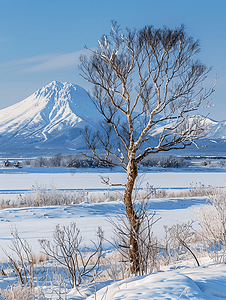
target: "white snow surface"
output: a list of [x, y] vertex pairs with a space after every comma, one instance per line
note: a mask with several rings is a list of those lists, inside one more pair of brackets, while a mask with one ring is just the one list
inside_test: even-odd
[[[37, 185], [48, 188], [55, 188], [63, 190], [98, 190], [113, 189], [116, 187], [108, 186], [102, 183], [101, 176], [106, 176], [110, 178], [110, 182], [114, 184], [126, 182], [126, 172], [109, 172], [108, 169], [88, 171], [78, 171], [72, 168], [43, 168], [26, 168], [20, 169], [0, 168], [0, 193], [7, 191], [19, 192], [27, 190], [27, 191], [31, 190], [33, 186]], [[180, 188], [180, 189], [201, 184], [205, 186], [213, 186], [222, 187], [226, 186], [226, 172], [217, 172], [213, 167], [211, 172], [204, 172], [182, 171], [178, 171], [173, 172], [169, 171], [152, 172], [144, 173], [140, 172], [137, 181], [137, 187], [145, 188], [148, 184], [156, 188], [164, 188], [171, 189]], [[123, 187], [118, 187], [118, 189], [123, 189]]]
[[[97, 296], [91, 295], [86, 300], [97, 299], [115, 300], [123, 299], [127, 300], [163, 299], [226, 299], [226, 264], [215, 265], [210, 261], [204, 261], [200, 267], [196, 267], [194, 261], [189, 263], [181, 262], [179, 266], [175, 266], [171, 268], [162, 267], [160, 272], [141, 277], [136, 277], [114, 282], [104, 283], [100, 283], [97, 287]], [[112, 239], [112, 228], [106, 216], [113, 217], [124, 209], [121, 200], [109, 202], [99, 203], [90, 203], [86, 202], [74, 205], [21, 208], [10, 208], [0, 210], [1, 233], [0, 240], [1, 247], [7, 249], [7, 245], [11, 243], [10, 228], [16, 226], [21, 238], [26, 238], [35, 253], [40, 250], [38, 240], [43, 238], [50, 239], [56, 224], [67, 225], [72, 221], [76, 222], [84, 238], [84, 245], [91, 245], [90, 240], [94, 238], [97, 227], [101, 226], [107, 239]], [[35, 183], [44, 184], [48, 187], [52, 185], [56, 188], [67, 189], [85, 189], [91, 193], [107, 193], [101, 183], [100, 177], [103, 173], [94, 172], [70, 173], [63, 172], [59, 173], [31, 173], [21, 173], [18, 169], [17, 173], [0, 174], [0, 198], [8, 199], [22, 192], [28, 192]], [[195, 198], [155, 199], [150, 200], [150, 210], [156, 211], [156, 218], [161, 216], [161, 220], [157, 222], [153, 228], [154, 234], [159, 237], [163, 236], [163, 225], [170, 225], [194, 219], [195, 215], [194, 211], [196, 207], [205, 203], [207, 197], [197, 197]], [[141, 181], [145, 184], [149, 181], [162, 188], [188, 188], [189, 183], [197, 181], [208, 184], [212, 182], [217, 186], [225, 186], [226, 173], [182, 173], [162, 172], [160, 173], [147, 173]], [[0, 275], [0, 289], [14, 282], [15, 278]], [[83, 299], [75, 290], [71, 290], [67, 295], [67, 300], [79, 300]], [[114, 181], [124, 179], [124, 173], [108, 173], [109, 177]], [[110, 250], [111, 246], [105, 241], [104, 248]]]
[[212, 125], [212, 129], [210, 133], [208, 134], [208, 138], [222, 139], [226, 139], [226, 121], [224, 120], [225, 121], [216, 122], [216, 123]]
[[203, 267], [184, 268], [182, 269], [162, 272], [156, 273], [142, 277], [139, 277], [122, 280], [104, 288], [97, 292], [96, 298], [93, 296], [88, 297], [87, 300], [96, 299], [117, 300], [121, 299], [132, 300], [143, 299], [141, 300], [150, 299], [175, 299], [212, 300], [226, 299], [226, 266], [224, 264], [216, 266], [211, 265]]

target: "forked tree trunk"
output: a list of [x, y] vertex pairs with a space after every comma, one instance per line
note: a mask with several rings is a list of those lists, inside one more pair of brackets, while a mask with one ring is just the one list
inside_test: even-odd
[[126, 213], [130, 223], [130, 246], [129, 250], [130, 264], [130, 269], [132, 274], [138, 274], [140, 269], [140, 257], [139, 252], [138, 235], [140, 224], [138, 217], [135, 212], [134, 209], [132, 199], [132, 194], [136, 178], [138, 173], [137, 172], [137, 165], [133, 158], [128, 164], [127, 172], [128, 172], [127, 182], [125, 190], [124, 199], [124, 201]]

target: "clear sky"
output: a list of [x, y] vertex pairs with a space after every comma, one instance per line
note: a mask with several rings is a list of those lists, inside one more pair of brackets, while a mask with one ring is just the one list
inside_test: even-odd
[[167, 26], [173, 28], [185, 24], [188, 34], [196, 39], [200, 39], [201, 47], [200, 60], [213, 68], [206, 82], [206, 86], [210, 87], [214, 82], [215, 74], [218, 76], [216, 91], [211, 98], [211, 102], [215, 105], [209, 111], [212, 118], [218, 120], [226, 120], [226, 0], [126, 0], [104, 1], [100, 0], [0, 0], [0, 110], [24, 99], [40, 88], [55, 80], [64, 82], [66, 81], [83, 86], [84, 88], [89, 89], [88, 85], [79, 75], [77, 65], [79, 56], [86, 45], [91, 48], [97, 46], [97, 42], [103, 34], [108, 34], [110, 30], [110, 20], [116, 20], [123, 28], [127, 27], [139, 29], [146, 25], [153, 25], [157, 27]]

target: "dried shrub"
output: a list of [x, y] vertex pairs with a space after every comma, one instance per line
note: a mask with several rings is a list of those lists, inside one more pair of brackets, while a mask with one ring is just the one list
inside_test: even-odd
[[196, 238], [196, 233], [192, 226], [195, 221], [189, 221], [186, 223], [176, 224], [170, 227], [164, 225], [165, 235], [160, 253], [160, 257], [165, 266], [166, 265], [182, 260], [194, 258], [198, 266], [200, 265], [196, 253], [195, 247], [192, 247], [192, 244]]
[[75, 288], [80, 285], [81, 282], [86, 279], [94, 280], [94, 277], [98, 275], [100, 267], [100, 261], [103, 254], [102, 241], [103, 243], [103, 231], [99, 227], [97, 233], [97, 244], [93, 243], [95, 250], [88, 249], [84, 252], [81, 244], [83, 239], [80, 233], [80, 231], [77, 227], [75, 222], [71, 222], [69, 226], [64, 226], [56, 225], [53, 235], [53, 241], [51, 242], [45, 239], [39, 240], [39, 242], [45, 254], [49, 257], [54, 259], [59, 265], [63, 267], [65, 274], [66, 274], [72, 288]]
[[204, 205], [196, 209], [196, 216], [198, 220], [199, 224], [201, 228], [201, 236], [206, 249], [209, 255], [216, 263], [225, 262], [226, 260], [226, 193], [224, 189], [221, 195], [220, 194], [209, 197], [209, 201]]
[[3, 296], [5, 300], [36, 300], [34, 299], [40, 300], [44, 300], [46, 299], [43, 291], [41, 287], [39, 287], [35, 288], [35, 290], [30, 287], [26, 285], [22, 285], [18, 283], [18, 284], [10, 286], [3, 290], [2, 295]]

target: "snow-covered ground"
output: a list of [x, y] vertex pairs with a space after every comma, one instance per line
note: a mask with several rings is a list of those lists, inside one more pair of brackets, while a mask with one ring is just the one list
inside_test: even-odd
[[155, 273], [147, 276], [126, 279], [119, 282], [116, 282], [109, 286], [105, 287], [98, 291], [96, 296], [91, 296], [86, 300], [97, 299], [115, 300], [122, 299], [128, 300], [147, 299], [153, 299], [157, 300], [164, 299], [174, 300], [178, 299], [209, 300], [218, 300], [226, 298], [226, 266], [224, 264], [215, 266], [211, 265], [200, 267], [187, 268], [185, 267], [181, 269]]
[[[106, 186], [101, 180], [101, 176], [109, 176], [111, 183], [126, 183], [126, 176], [125, 172], [110, 172], [106, 169], [89, 171], [80, 169], [60, 168], [37, 168], [9, 169], [0, 168], [0, 194], [12, 192], [22, 192], [30, 190], [36, 185], [43, 186], [47, 188], [56, 188], [62, 190], [98, 190], [115, 189], [115, 187]], [[171, 169], [169, 170], [163, 169], [159, 171], [155, 169], [156, 171], [144, 173], [140, 171], [136, 186], [143, 188], [148, 184], [156, 188], [181, 188], [189, 188], [191, 184], [193, 185], [201, 183], [205, 186], [215, 186], [224, 187], [226, 184], [226, 171], [212, 169], [211, 172], [202, 171], [196, 172], [183, 169]]]
[[[10, 232], [10, 226], [15, 225], [18, 229], [21, 238], [26, 238], [28, 242], [32, 245], [34, 251], [36, 252], [40, 250], [38, 242], [38, 239], [45, 238], [50, 239], [55, 225], [59, 223], [61, 225], [69, 225], [72, 220], [76, 222], [81, 231], [84, 236], [84, 242], [87, 244], [95, 235], [95, 231], [99, 226], [103, 228], [106, 238], [111, 240], [112, 234], [112, 229], [107, 217], [109, 216], [113, 217], [120, 213], [123, 209], [123, 205], [121, 201], [111, 201], [113, 202], [95, 203], [90, 203], [86, 202], [81, 204], [58, 206], [35, 207], [25, 208], [13, 208], [0, 210], [1, 231], [0, 240], [1, 246], [5, 248], [10, 241], [11, 237]], [[149, 201], [150, 209], [156, 212], [156, 218], [161, 217], [161, 218], [155, 225], [153, 229], [155, 235], [162, 237], [164, 233], [163, 225], [171, 226], [177, 223], [186, 222], [189, 220], [194, 219], [194, 208], [206, 202], [207, 197], [201, 197], [197, 198], [154, 199]]]
[[[215, 265], [210, 261], [203, 261], [202, 267], [196, 267], [193, 261], [186, 264], [182, 262], [177, 266], [169, 268], [162, 266], [160, 272], [141, 277], [132, 278], [114, 282], [110, 285], [99, 290], [95, 296], [91, 295], [88, 299], [166, 299], [219, 299], [226, 298], [226, 264]], [[89, 241], [94, 238], [97, 227], [102, 226], [107, 241], [112, 239], [112, 226], [107, 219], [108, 215], [113, 217], [122, 212], [123, 206], [121, 200], [108, 202], [98, 203], [85, 203], [58, 206], [0, 209], [0, 216], [1, 225], [0, 234], [0, 245], [6, 250], [11, 238], [10, 231], [12, 226], [16, 226], [21, 238], [26, 238], [35, 253], [40, 251], [38, 240], [42, 238], [51, 239], [55, 224], [67, 225], [75, 221], [84, 238], [83, 244], [89, 245]], [[11, 172], [10, 169], [1, 169], [0, 176], [0, 199], [17, 199], [19, 194], [28, 192], [36, 185], [65, 190], [84, 190], [90, 193], [100, 194], [107, 193], [107, 187], [101, 183], [101, 175], [108, 175], [113, 183], [125, 182], [126, 177], [124, 173], [110, 172], [106, 174], [104, 170], [100, 173], [95, 170], [91, 172], [71, 172], [66, 168], [58, 173], [56, 168], [45, 168], [39, 169], [35, 168], [28, 170], [19, 170]], [[224, 187], [226, 180], [226, 172], [154, 172], [141, 175], [138, 185], [144, 187], [148, 184], [158, 188], [177, 190], [190, 188], [190, 184], [200, 184]], [[195, 208], [206, 202], [207, 197], [194, 197], [196, 198], [150, 199], [150, 210], [156, 211], [156, 218], [162, 217], [153, 227], [153, 231], [156, 236], [162, 237], [164, 233], [163, 225], [171, 225], [187, 221], [195, 218]], [[0, 289], [15, 281], [15, 277], [8, 277], [0, 275]], [[72, 290], [68, 295], [68, 299], [82, 299], [77, 292]], [[112, 246], [104, 241], [104, 248], [111, 250]], [[120, 191], [114, 191], [120, 195]]]

